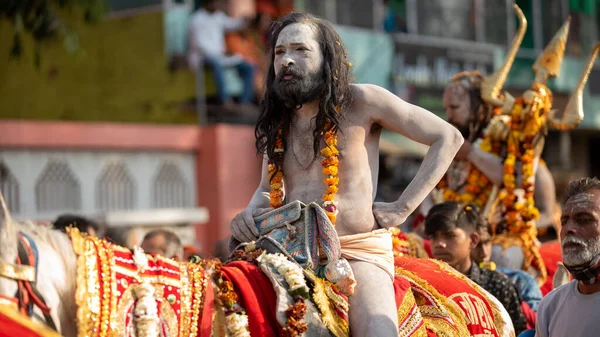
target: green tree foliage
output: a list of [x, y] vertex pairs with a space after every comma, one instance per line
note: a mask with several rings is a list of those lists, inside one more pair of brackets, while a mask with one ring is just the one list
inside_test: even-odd
[[82, 16], [82, 20], [87, 23], [92, 23], [101, 17], [106, 7], [106, 0], [0, 0], [0, 19], [11, 21], [13, 29], [13, 36], [10, 54], [11, 58], [19, 58], [24, 54], [23, 39], [25, 35], [30, 35], [35, 42], [34, 61], [38, 68], [40, 63], [40, 44], [46, 41], [62, 38], [68, 51], [75, 51], [78, 47], [77, 33], [72, 30], [72, 25], [67, 21], [73, 17], [64, 14], [72, 11]]

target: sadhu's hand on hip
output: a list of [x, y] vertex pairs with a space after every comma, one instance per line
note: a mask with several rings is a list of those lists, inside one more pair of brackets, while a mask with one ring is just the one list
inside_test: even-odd
[[405, 222], [407, 217], [401, 210], [396, 203], [375, 202], [373, 205], [373, 214], [376, 221], [380, 228], [389, 228], [398, 226]]

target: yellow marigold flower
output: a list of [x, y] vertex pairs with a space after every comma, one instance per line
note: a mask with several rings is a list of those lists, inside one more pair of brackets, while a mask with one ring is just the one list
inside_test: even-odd
[[336, 186], [329, 186], [326, 190], [325, 194], [332, 194], [332, 195], [337, 193], [338, 191], [338, 187]]
[[335, 223], [336, 221], [336, 215], [332, 213], [327, 213], [327, 215], [329, 219], [332, 223]]
[[502, 200], [506, 198], [508, 194], [507, 193], [505, 190], [501, 190], [503, 191], [499, 192], [498, 196], [499, 200]]
[[331, 157], [333, 154], [333, 152], [331, 148], [330, 147], [326, 147], [322, 149], [321, 152], [325, 157]]
[[334, 201], [334, 195], [332, 194], [325, 194], [323, 197], [323, 201]]
[[328, 167], [329, 173], [330, 175], [335, 176], [338, 174], [338, 167], [336, 166], [330, 166]]
[[465, 203], [469, 203], [474, 201], [475, 199], [475, 198], [472, 194], [468, 193], [464, 193], [462, 197], [462, 202]]
[[280, 183], [272, 183], [271, 186], [272, 189], [280, 189], [284, 186], [281, 185], [283, 184], [279, 182]]

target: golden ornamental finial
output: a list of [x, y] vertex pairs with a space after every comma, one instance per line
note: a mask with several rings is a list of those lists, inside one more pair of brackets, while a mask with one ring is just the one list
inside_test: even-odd
[[567, 104], [564, 112], [560, 116], [555, 109], [551, 111], [548, 119], [548, 123], [550, 127], [561, 130], [571, 130], [578, 126], [584, 118], [583, 101], [583, 90], [584, 88], [590, 73], [594, 65], [596, 57], [600, 49], [600, 43], [597, 43], [590, 55], [583, 69], [578, 83]]
[[548, 79], [559, 76], [566, 43], [568, 37], [571, 17], [569, 17], [555, 35], [545, 48], [542, 53], [537, 59], [533, 65], [533, 69], [536, 75], [534, 83], [545, 84]]
[[512, 5], [519, 20], [520, 24], [517, 33], [513, 39], [511, 47], [507, 54], [505, 62], [501, 68], [491, 75], [484, 78], [481, 85], [481, 98], [487, 103], [496, 106], [503, 106], [503, 101], [500, 96], [500, 92], [502, 89], [513, 63], [526, 31], [527, 27], [527, 21], [521, 9], [515, 4]]

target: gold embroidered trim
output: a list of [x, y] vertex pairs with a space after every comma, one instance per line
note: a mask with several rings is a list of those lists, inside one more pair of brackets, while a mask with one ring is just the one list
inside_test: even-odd
[[199, 266], [194, 266], [191, 271], [191, 277], [193, 284], [193, 301], [191, 313], [191, 321], [190, 326], [191, 330], [189, 336], [192, 337], [196, 337], [198, 332], [198, 324], [201, 313], [202, 303], [204, 293], [202, 285], [206, 283], [206, 275], [203, 275], [202, 271]]
[[438, 336], [459, 337], [470, 335], [463, 313], [457, 305], [442, 295], [432, 286], [425, 280], [419, 277], [415, 274], [402, 268], [396, 267], [395, 270], [396, 275], [402, 277], [411, 283], [414, 292], [416, 303], [420, 303], [418, 296], [424, 296], [437, 306], [435, 307], [425, 306], [419, 305], [419, 310], [423, 317], [426, 327]]
[[101, 265], [101, 285], [102, 289], [101, 308], [101, 315], [100, 330], [99, 337], [106, 337], [108, 334], [109, 325], [110, 321], [111, 289], [111, 283], [113, 283], [110, 278], [111, 274], [110, 267], [112, 260], [109, 260], [109, 255], [108, 250], [103, 242], [98, 242], [99, 257]]
[[137, 271], [133, 271], [129, 269], [116, 265], [113, 268], [119, 273], [131, 278], [135, 279], [139, 283], [145, 282], [153, 284], [163, 284], [169, 286], [176, 287], [180, 287], [180, 281], [176, 279], [168, 277], [165, 277], [161, 275], [139, 275]]
[[[125, 289], [122, 295], [119, 300], [116, 308], [116, 312], [122, 313], [126, 313], [132, 307], [134, 303], [134, 299], [132, 291], [132, 287], [135, 285], [129, 285], [129, 287]], [[111, 337], [115, 337], [128, 336], [126, 332], [126, 323], [127, 315], [122, 314], [116, 316], [113, 327], [111, 330]]]
[[94, 336], [96, 330], [101, 311], [99, 290], [96, 285], [98, 284], [96, 249], [95, 241], [89, 240], [85, 240], [75, 227], [67, 231], [71, 238], [75, 252], [78, 254], [77, 261], [77, 281], [75, 301], [78, 307], [77, 313], [78, 335], [80, 337]]
[[404, 296], [402, 302], [397, 311], [399, 327], [398, 325], [399, 337], [427, 337], [427, 333], [423, 318], [420, 312], [411, 289], [408, 289]]
[[321, 313], [321, 319], [324, 324], [335, 337], [349, 337], [349, 327], [346, 321], [341, 318], [335, 311], [335, 305], [330, 297], [329, 297], [327, 289], [327, 281], [313, 275], [308, 275], [310, 279], [314, 282], [313, 297], [314, 302]]
[[164, 298], [164, 287], [161, 285], [154, 285], [156, 298], [162, 302], [159, 308], [160, 312], [161, 319], [166, 323], [168, 330], [168, 337], [177, 337], [179, 333], [178, 328], [178, 320], [177, 316], [169, 302]]
[[191, 296], [192, 292], [191, 285], [188, 274], [188, 263], [182, 263], [180, 266], [180, 278], [181, 282], [180, 293], [180, 337], [186, 336], [190, 336], [190, 328], [191, 316], [190, 318], [191, 310]]
[[496, 302], [489, 298], [489, 297], [486, 293], [479, 291], [480, 287], [474, 282], [466, 276], [460, 273], [445, 263], [437, 260], [431, 260], [440, 266], [440, 269], [450, 273], [453, 276], [466, 282], [480, 295], [485, 298], [492, 309], [493, 313], [494, 324], [499, 335], [501, 336], [506, 335], [506, 325], [505, 321], [502, 317], [502, 308], [499, 307]]

